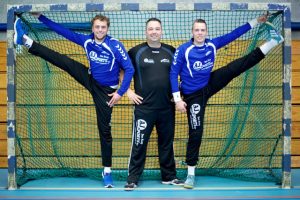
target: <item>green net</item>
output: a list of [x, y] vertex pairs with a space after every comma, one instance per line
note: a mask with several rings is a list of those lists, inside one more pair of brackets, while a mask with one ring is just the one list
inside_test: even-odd
[[[101, 152], [94, 104], [89, 92], [63, 71], [40, 58], [30, 54], [24, 46], [16, 46], [16, 128], [17, 184], [22, 185], [29, 180], [61, 176], [85, 176], [97, 179], [102, 179]], [[267, 181], [280, 182], [282, 175], [282, 156], [283, 152], [282, 137], [282, 100], [283, 54], [282, 47], [275, 47], [267, 57], [256, 66], [232, 81], [228, 86], [211, 98], [206, 109], [204, 132], [197, 168], [197, 175], [213, 175], [253, 181]], [[100, 12], [112, 20], [109, 34], [123, 42], [127, 50], [145, 40], [144, 32], [146, 20], [151, 17], [156, 17], [161, 19], [163, 27], [163, 42], [176, 46], [190, 39], [192, 23], [197, 17], [207, 20], [210, 39], [229, 32], [238, 26], [263, 14], [263, 10], [253, 11], [236, 11], [112, 11]], [[113, 148], [113, 175], [115, 180], [126, 180], [128, 163], [131, 145], [131, 130], [133, 106], [125, 95], [119, 104], [114, 107], [112, 120]], [[48, 29], [28, 13], [23, 13], [21, 18], [29, 26], [29, 36], [44, 45], [83, 63], [88, 66], [84, 50], [79, 46], [66, 40], [62, 37]], [[214, 70], [246, 54], [261, 44], [268, 37], [264, 25], [260, 25], [245, 34], [237, 40], [218, 51]], [[98, 12], [43, 12], [45, 16], [75, 31], [83, 33], [91, 33], [90, 21]], [[188, 133], [188, 127], [185, 114], [176, 113], [176, 130], [174, 142], [175, 155], [178, 177], [182, 178], [186, 175], [185, 156]], [[148, 144], [146, 164], [142, 179], [160, 179], [157, 145], [157, 134], [155, 129]], [[282, 13], [278, 13], [271, 18], [275, 26], [282, 32]]]

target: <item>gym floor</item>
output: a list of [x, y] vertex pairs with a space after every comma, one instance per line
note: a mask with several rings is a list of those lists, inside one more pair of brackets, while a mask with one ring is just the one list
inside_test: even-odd
[[148, 180], [146, 181], [141, 181], [138, 188], [133, 191], [124, 191], [124, 181], [120, 181], [114, 182], [115, 187], [111, 189], [107, 189], [102, 186], [102, 181], [94, 180], [87, 178], [53, 178], [29, 181], [19, 188], [15, 190], [7, 190], [7, 169], [0, 169], [0, 199], [45, 199], [49, 200], [70, 199], [112, 199], [116, 200], [123, 199], [145, 199], [150, 200], [165, 199], [300, 199], [300, 169], [292, 169], [292, 189], [284, 189], [272, 182], [256, 182], [242, 181], [224, 178], [208, 176], [198, 176], [196, 179], [196, 186], [193, 190], [185, 189], [181, 186], [162, 185], [159, 181]]

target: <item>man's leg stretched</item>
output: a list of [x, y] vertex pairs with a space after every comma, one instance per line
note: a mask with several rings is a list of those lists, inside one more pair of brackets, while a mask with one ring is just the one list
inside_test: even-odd
[[39, 57], [40, 57], [70, 74], [73, 78], [85, 87], [90, 91], [91, 91], [90, 83], [89, 79], [88, 68], [84, 65], [83, 64], [72, 59], [66, 56], [44, 46], [38, 43], [37, 43], [27, 36], [25, 31], [23, 29], [24, 24], [23, 26], [22, 20], [18, 18], [15, 22], [14, 27], [15, 32], [14, 37], [14, 42], [15, 44], [24, 45], [28, 48], [28, 52]]
[[247, 55], [238, 59], [219, 69], [212, 72], [208, 85], [209, 96], [212, 96], [226, 86], [233, 79], [254, 66], [260, 62], [274, 47], [278, 45], [284, 41], [282, 36], [277, 32], [272, 24], [268, 22], [266, 24], [268, 32], [268, 41], [261, 46], [257, 48]]

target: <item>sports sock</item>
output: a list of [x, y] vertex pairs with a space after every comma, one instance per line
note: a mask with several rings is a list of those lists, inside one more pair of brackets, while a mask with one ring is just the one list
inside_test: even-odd
[[195, 166], [188, 166], [188, 175], [193, 175], [194, 177], [195, 173]]
[[268, 41], [261, 46], [259, 47], [265, 56], [266, 55], [267, 55], [268, 52], [273, 48], [278, 45], [278, 42], [276, 40], [272, 39], [269, 41]]
[[27, 35], [23, 35], [23, 42], [26, 47], [29, 48], [32, 46], [33, 42], [33, 40], [29, 37]]
[[111, 167], [104, 167], [104, 173], [111, 173]]

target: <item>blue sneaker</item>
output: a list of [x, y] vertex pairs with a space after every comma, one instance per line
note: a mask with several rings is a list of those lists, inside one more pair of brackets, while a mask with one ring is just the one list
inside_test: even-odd
[[270, 22], [265, 22], [266, 27], [268, 31], [268, 40], [274, 39], [272, 40], [274, 40], [279, 44], [283, 42], [284, 40], [283, 36], [277, 31], [274, 25]]
[[106, 173], [102, 172], [102, 175], [105, 189], [106, 188], [112, 188], [114, 187], [113, 184], [112, 174], [110, 173]]
[[24, 30], [23, 29], [23, 23], [21, 19], [19, 18], [17, 18], [14, 24], [14, 44], [24, 45], [23, 44], [23, 35], [26, 34]]

